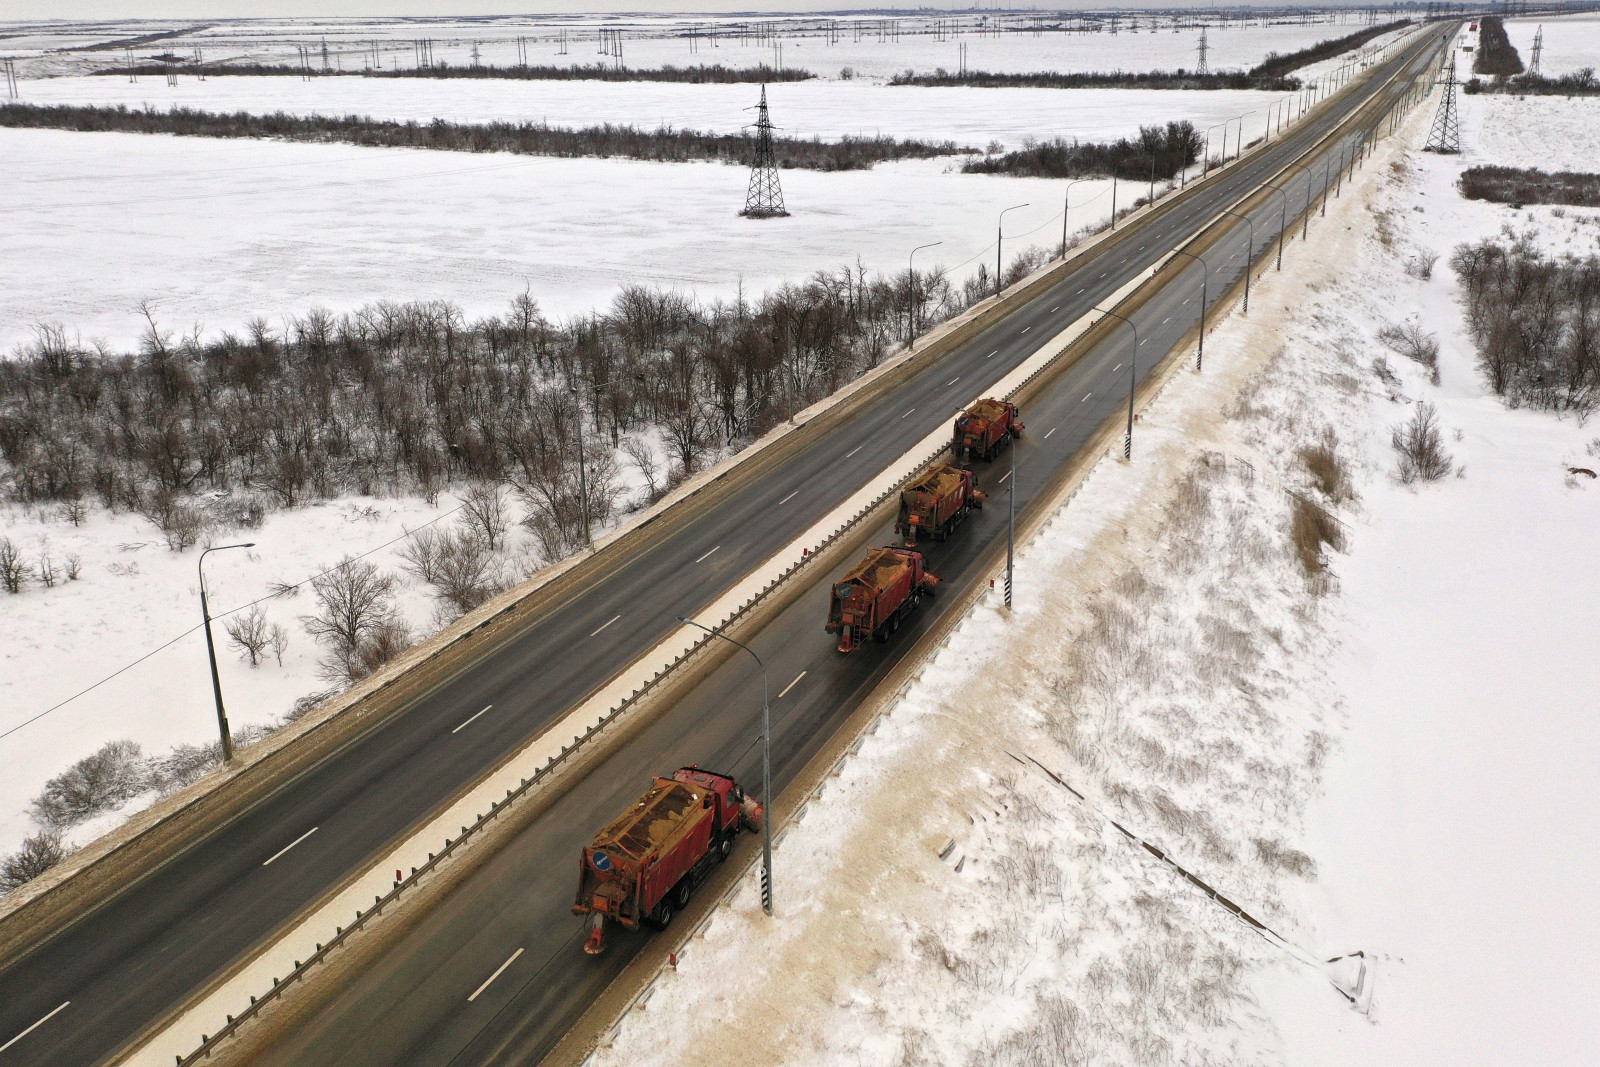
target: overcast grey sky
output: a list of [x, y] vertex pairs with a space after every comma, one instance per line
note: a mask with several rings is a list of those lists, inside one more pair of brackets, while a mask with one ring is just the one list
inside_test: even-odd
[[[0, 0], [0, 19], [19, 20], [174, 18], [208, 19], [266, 17], [311, 17], [451, 16], [607, 12], [672, 13], [685, 12], [702, 13], [839, 11], [849, 7], [838, 0], [591, 0], [576, 3], [553, 0], [344, 0], [334, 3], [299, 0], [245, 0], [225, 3], [214, 0]], [[970, 0], [954, 3], [908, 3], [881, 2], [870, 5], [875, 10], [896, 9], [910, 13], [914, 11], [970, 9]], [[1103, 10], [1110, 4], [1060, 1], [1036, 5], [1038, 10], [1069, 10], [1095, 6]], [[1179, 0], [1155, 0], [1147, 4], [1132, 0], [1120, 0], [1114, 6], [1126, 8], [1187, 6]], [[1210, 2], [1192, 4], [1195, 8], [1216, 6]], [[1234, 0], [1230, 6], [1257, 6]]]

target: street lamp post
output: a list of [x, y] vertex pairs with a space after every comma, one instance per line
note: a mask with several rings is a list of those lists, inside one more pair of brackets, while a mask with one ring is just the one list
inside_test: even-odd
[[203, 550], [197, 562], [197, 572], [199, 576], [200, 596], [211, 678], [212, 682], [224, 764], [231, 765], [234, 761], [234, 751], [231, 733], [225, 711], [215, 653], [203, 568], [204, 559], [209, 552], [254, 547], [254, 542], [221, 546], [216, 546]]
[[1134, 348], [1129, 360], [1130, 370], [1130, 392], [1128, 403], [1127, 423], [1124, 448], [1124, 458], [1131, 461], [1132, 438], [1133, 432], [1135, 394], [1137, 381], [1136, 372], [1136, 363], [1137, 351], [1140, 343], [1136, 326], [1127, 318], [1115, 312], [1105, 310], [1097, 307], [1095, 311], [1118, 319], [1128, 325], [1134, 336]]
[[1206, 139], [1205, 158], [1203, 162], [1202, 178], [1209, 174], [1209, 145], [1211, 132], [1220, 126], [1224, 128], [1224, 139], [1223, 150], [1224, 162], [1226, 157], [1226, 127], [1233, 121], [1231, 119], [1212, 125], [1206, 129]]
[[763, 680], [762, 734], [763, 750], [762, 821], [763, 838], [762, 905], [766, 914], [772, 916], [772, 848], [771, 825], [772, 818], [770, 709], [768, 699], [768, 675], [764, 662], [749, 646], [686, 616], [677, 616], [677, 622], [695, 627], [742, 649], [751, 655], [761, 669]]
[[1281, 199], [1280, 210], [1280, 227], [1278, 235], [1278, 245], [1276, 257], [1276, 270], [1281, 272], [1284, 235], [1286, 224], [1287, 195], [1284, 189], [1269, 182], [1262, 182], [1265, 187], [1278, 193]]
[[1250, 116], [1259, 113], [1255, 110], [1251, 110], [1237, 117], [1240, 127], [1240, 132], [1237, 139], [1235, 154], [1236, 160], [1242, 157], [1243, 139], [1243, 124], [1245, 119]]
[[1068, 214], [1070, 206], [1070, 192], [1072, 187], [1080, 182], [1085, 181], [1096, 180], [1091, 178], [1080, 178], [1068, 182], [1064, 196], [1063, 221], [1062, 258], [1066, 256], [1068, 233]]
[[1302, 243], [1307, 240], [1310, 211], [1310, 204], [1312, 184], [1312, 173], [1305, 165], [1291, 161], [1287, 164], [1303, 172], [1306, 181], [1304, 203], [1304, 209], [1302, 219]]
[[908, 320], [907, 343], [908, 350], [914, 350], [914, 341], [915, 333], [914, 320], [916, 304], [916, 287], [914, 269], [913, 265], [915, 253], [921, 250], [941, 245], [943, 241], [937, 241], [915, 247], [908, 258]]
[[1199, 255], [1180, 249], [1174, 249], [1175, 254], [1182, 255], [1195, 260], [1202, 265], [1202, 302], [1200, 310], [1200, 328], [1196, 367], [1196, 373], [1201, 371], [1203, 364], [1203, 348], [1206, 329], [1206, 313], [1208, 297], [1208, 281], [1210, 270], [1205, 260]]
[[998, 299], [1002, 288], [1003, 272], [1002, 245], [1003, 239], [1003, 216], [1010, 211], [1029, 206], [1028, 202], [1003, 209], [1000, 213], [997, 225], [997, 258], [996, 295]]
[[1253, 221], [1248, 216], [1229, 209], [1222, 209], [1222, 213], [1241, 219], [1246, 222], [1249, 227], [1250, 237], [1250, 248], [1246, 258], [1245, 275], [1245, 289], [1243, 309], [1243, 314], [1248, 315], [1251, 274], [1254, 252], [1254, 238]]

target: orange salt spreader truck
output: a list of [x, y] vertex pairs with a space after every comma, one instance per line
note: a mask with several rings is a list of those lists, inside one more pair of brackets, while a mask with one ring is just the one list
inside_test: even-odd
[[883, 643], [898, 629], [901, 620], [918, 606], [923, 594], [933, 595], [939, 582], [937, 577], [925, 569], [923, 553], [893, 546], [870, 550], [867, 557], [833, 586], [825, 632], [839, 634], [838, 651], [851, 652], [870, 638]]
[[679, 769], [671, 778], [657, 777], [644, 795], [598, 834], [582, 852], [579, 886], [572, 913], [589, 916], [589, 933], [583, 949], [592, 956], [604, 952], [603, 930], [608, 917], [633, 930], [646, 923], [664, 929], [718, 863], [726, 859], [741, 828], [758, 829], [763, 815], [760, 804], [748, 797], [732, 777], [689, 766]]

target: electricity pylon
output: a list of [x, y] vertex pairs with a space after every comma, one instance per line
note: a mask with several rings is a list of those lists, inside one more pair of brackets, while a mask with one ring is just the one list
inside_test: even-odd
[[1443, 86], [1444, 91], [1424, 150], [1444, 154], [1458, 154], [1460, 150], [1459, 125], [1456, 102], [1456, 76], [1455, 59], [1453, 51], [1450, 62], [1446, 71]]
[[752, 218], [785, 217], [789, 215], [785, 207], [780, 185], [772, 136], [773, 127], [769, 118], [764, 84], [761, 91], [756, 128], [756, 144], [745, 208], [740, 215]]

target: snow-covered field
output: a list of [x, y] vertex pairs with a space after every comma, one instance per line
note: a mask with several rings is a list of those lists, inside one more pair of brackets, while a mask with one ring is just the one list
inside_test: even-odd
[[1531, 66], [1534, 39], [1542, 25], [1543, 33], [1540, 72], [1547, 76], [1559, 76], [1573, 73], [1585, 67], [1600, 71], [1600, 13], [1590, 12], [1585, 14], [1548, 18], [1531, 17], [1524, 19], [1510, 19], [1504, 22], [1508, 37], [1521, 56], [1525, 66]]
[[[1139, 33], [1121, 19], [1118, 33], [1004, 32], [1000, 37], [975, 32], [976, 18], [963, 17], [961, 36], [936, 30], [933, 18], [899, 18], [899, 40], [878, 40], [876, 17], [837, 19], [836, 43], [829, 43], [825, 21], [812, 18], [663, 17], [589, 17], [386, 21], [236, 20], [136, 48], [136, 57], [166, 52], [189, 55], [198, 47], [207, 61], [235, 59], [298, 63], [300, 46], [312, 49], [312, 62], [320, 68], [322, 43], [328, 42], [330, 68], [365, 70], [374, 44], [383, 69], [415, 66], [414, 39], [432, 40], [434, 61], [469, 66], [476, 45], [482, 65], [515, 65], [521, 59], [517, 38], [525, 38], [526, 61], [535, 65], [583, 65], [615, 62], [599, 48], [599, 30], [621, 31], [624, 61], [631, 67], [707, 64], [746, 67], [764, 64], [804, 68], [821, 77], [837, 78], [845, 67], [862, 77], [882, 79], [904, 70], [959, 69], [963, 44], [968, 68], [996, 71], [1150, 69], [1194, 68], [1200, 29], [1187, 23], [1176, 33], [1171, 20], [1138, 16]], [[1358, 18], [1347, 15], [1267, 25], [1210, 19], [1207, 31], [1209, 65], [1215, 70], [1249, 68], [1273, 51], [1287, 53], [1360, 30]], [[82, 33], [39, 32], [24, 24], [0, 29], [18, 35], [0, 42], [1, 53], [34, 57], [26, 70], [56, 73], [115, 66], [124, 58], [121, 50], [66, 54], [49, 50], [183, 28], [182, 23], [95, 26]], [[739, 38], [738, 25], [754, 21], [776, 28], [781, 52], [767, 39]], [[559, 41], [564, 28], [569, 39], [564, 55]], [[861, 22], [863, 39], [856, 41], [857, 22]], [[954, 17], [941, 16], [946, 26], [954, 26]]]
[[[463, 154], [141, 135], [2, 130], [0, 154], [14, 161], [3, 181], [13, 262], [31, 264], [0, 285], [0, 350], [10, 354], [38, 322], [60, 321], [71, 332], [130, 348], [144, 326], [137, 304], [147, 298], [165, 329], [237, 330], [255, 315], [299, 314], [318, 304], [339, 312], [380, 300], [452, 299], [472, 314], [503, 313], [512, 297], [528, 288], [547, 314], [563, 317], [606, 305], [624, 283], [674, 287], [708, 298], [753, 294], [816, 271], [862, 262], [873, 271], [903, 270], [907, 252], [920, 243], [944, 241], [917, 265], [945, 264], [964, 277], [993, 246], [997, 212], [1016, 203], [1032, 205], [1007, 216], [1007, 255], [1060, 241], [1062, 182], [953, 173], [947, 160], [901, 162], [859, 172], [784, 171], [782, 181], [791, 218], [759, 221], [740, 218], [749, 173], [736, 166]], [[1094, 182], [1073, 190], [1072, 228], [1105, 219], [1110, 207], [1109, 184]]]
[[[1289, 1063], [1306, 1065], [1588, 1063], [1600, 1032], [1594, 868], [1584, 846], [1600, 832], [1600, 663], [1587, 650], [1600, 618], [1600, 574], [1592, 565], [1600, 492], [1566, 467], [1600, 463], [1600, 430], [1486, 396], [1447, 266], [1450, 249], [1510, 224], [1539, 226], [1546, 247], [1600, 253], [1600, 211], [1514, 211], [1458, 198], [1454, 175], [1487, 153], [1484, 98], [1466, 98], [1460, 159], [1383, 147], [1362, 177], [1363, 197], [1334, 202], [1310, 253], [1290, 248], [1284, 275], [1265, 274], [1249, 321], [1235, 315], [1217, 327], [1203, 379], [1185, 372], [1141, 422], [1144, 443], [1131, 467], [1107, 461], [1020, 558], [1016, 617], [982, 603], [777, 849], [777, 921], [762, 917], [753, 884], [745, 884], [661, 981], [646, 1010], [629, 1014], [601, 1063], [711, 1063], [727, 1056], [777, 1064]], [[1419, 487], [1398, 485], [1388, 433], [1422, 400], [1437, 404], [1459, 476]], [[1290, 540], [1294, 492], [1334, 508], [1346, 540], [1318, 594]], [[1287, 947], [1252, 931], [1106, 825], [1109, 813], [1281, 933]], [[1412, 313], [1441, 341], [1441, 386], [1376, 340], [1382, 325]], [[1301, 450], [1321, 443], [1344, 460], [1355, 498], [1317, 489]], [[1319, 961], [1362, 950], [1369, 974], [1354, 1011], [1336, 989], [1356, 968]], [[1525, 112], [1551, 145], [1573, 135], [1563, 111]], [[1037, 760], [1089, 798], [1078, 803], [1030, 761]], [[1431, 115], [1420, 108], [1406, 135], [1420, 145]], [[1415, 267], [1428, 252], [1442, 257], [1429, 281]], [[1372, 369], [1381, 354], [1400, 380], [1388, 385]]]
[[[175, 88], [158, 78], [143, 77], [135, 84], [119, 78], [77, 77], [25, 83], [23, 100], [36, 104], [123, 104], [135, 108], [183, 106], [209, 111], [286, 112], [298, 115], [355, 115], [426, 122], [436, 118], [465, 123], [542, 122], [561, 127], [609, 123], [654, 128], [661, 125], [730, 134], [750, 125], [759, 90], [753, 85], [573, 81], [324, 79], [309, 81], [280, 77], [181, 78]], [[1028, 138], [1062, 137], [1096, 141], [1138, 134], [1139, 126], [1186, 119], [1203, 128], [1252, 112], [1246, 132], [1251, 139], [1264, 131], [1269, 106], [1294, 94], [1249, 91], [1081, 90], [944, 87], [894, 87], [866, 81], [815, 81], [767, 86], [772, 122], [790, 137], [888, 136], [952, 142], [980, 150], [993, 141], [1012, 149]]]

